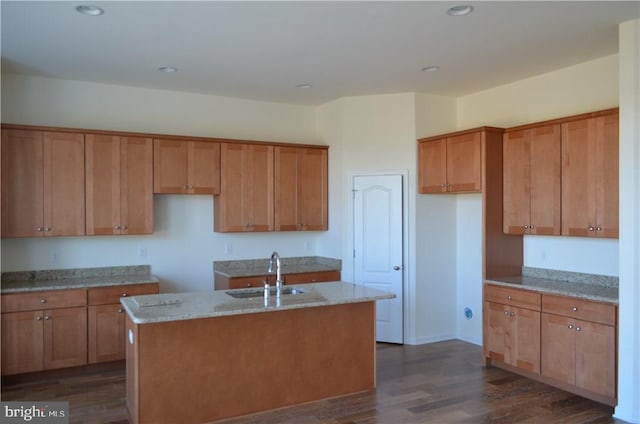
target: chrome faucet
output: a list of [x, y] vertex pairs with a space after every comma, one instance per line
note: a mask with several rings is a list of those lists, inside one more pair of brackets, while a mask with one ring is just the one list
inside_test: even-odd
[[275, 260], [276, 284], [276, 297], [280, 297], [282, 289], [283, 283], [281, 276], [281, 262], [280, 257], [277, 251], [274, 251], [271, 256], [269, 264], [268, 272], [271, 273], [273, 272], [274, 262]]

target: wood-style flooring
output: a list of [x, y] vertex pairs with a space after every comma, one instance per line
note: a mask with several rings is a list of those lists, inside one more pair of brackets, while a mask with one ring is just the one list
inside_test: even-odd
[[[482, 368], [481, 363], [481, 347], [455, 340], [416, 346], [379, 344], [377, 350], [377, 390], [369, 392], [295, 406], [241, 418], [225, 420], [225, 424], [343, 424], [482, 423], [539, 423], [550, 424], [586, 423], [599, 424], [624, 422], [612, 418], [612, 408], [496, 368]], [[128, 422], [125, 405], [125, 375], [123, 362], [114, 365], [82, 371], [50, 373], [20, 381], [4, 380], [1, 392], [3, 401], [24, 400], [70, 401], [70, 423], [102, 423], [123, 424]]]

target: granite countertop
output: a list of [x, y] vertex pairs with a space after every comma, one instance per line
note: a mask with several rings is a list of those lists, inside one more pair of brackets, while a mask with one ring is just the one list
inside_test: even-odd
[[568, 272], [524, 267], [523, 275], [486, 279], [486, 282], [494, 284], [521, 288], [542, 293], [563, 295], [604, 302], [618, 304], [618, 278], [599, 275]]
[[2, 273], [1, 294], [29, 292], [33, 291], [54, 290], [85, 288], [134, 284], [157, 283], [160, 279], [150, 274], [150, 265], [142, 265], [138, 266], [107, 267], [95, 268], [69, 269], [36, 271], [26, 271]]
[[279, 302], [274, 295], [265, 300], [260, 288], [257, 297], [240, 299], [231, 296], [226, 292], [244, 292], [248, 289], [242, 289], [206, 292], [180, 293], [137, 296], [122, 298], [121, 303], [135, 324], [142, 324], [217, 317], [304, 308], [363, 302], [395, 298], [394, 294], [349, 283], [340, 282], [306, 284], [299, 286], [284, 286], [300, 289], [304, 293], [292, 295], [282, 295]]
[[[281, 271], [282, 275], [297, 273], [319, 272], [326, 271], [341, 271], [341, 260], [323, 257], [312, 256], [314, 257], [285, 257], [281, 258]], [[269, 259], [252, 259], [248, 260], [220, 261], [213, 262], [214, 272], [226, 277], [248, 277], [268, 275]]]

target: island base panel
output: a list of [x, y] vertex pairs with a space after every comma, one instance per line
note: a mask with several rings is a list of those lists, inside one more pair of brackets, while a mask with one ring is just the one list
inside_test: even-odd
[[300, 403], [375, 389], [375, 301], [315, 307], [241, 315], [137, 325], [127, 320], [136, 338], [128, 350], [135, 358], [127, 358], [128, 398], [129, 413], [132, 423], [200, 423], [267, 410]]

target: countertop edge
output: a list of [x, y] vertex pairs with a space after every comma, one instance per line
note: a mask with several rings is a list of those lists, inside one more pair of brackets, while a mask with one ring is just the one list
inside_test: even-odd
[[[544, 287], [523, 283], [503, 281], [494, 279], [485, 279], [485, 284], [490, 284], [516, 288], [536, 292], [542, 294], [554, 294], [601, 302], [613, 304], [617, 306], [619, 303], [618, 297], [614, 298], [610, 296], [576, 291], [568, 289], [562, 289], [550, 287]], [[560, 281], [557, 283], [564, 283]], [[609, 290], [616, 290], [612, 288]], [[593, 287], [598, 287], [594, 285]]]
[[118, 276], [110, 279], [109, 277], [101, 278], [100, 281], [87, 281], [88, 279], [79, 278], [77, 281], [66, 280], [34, 281], [24, 281], [12, 282], [11, 285], [16, 285], [16, 287], [5, 287], [8, 283], [3, 283], [0, 289], [0, 294], [9, 294], [26, 293], [44, 291], [69, 290], [76, 289], [85, 289], [136, 284], [148, 284], [159, 283], [160, 279], [152, 275], [146, 276], [134, 275], [136, 276]]

